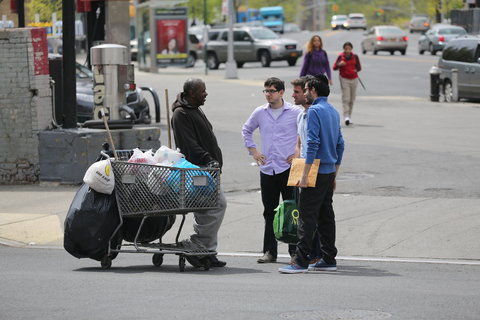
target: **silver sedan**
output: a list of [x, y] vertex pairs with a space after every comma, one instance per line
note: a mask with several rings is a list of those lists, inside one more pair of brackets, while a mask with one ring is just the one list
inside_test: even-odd
[[436, 51], [442, 51], [446, 43], [452, 39], [462, 35], [466, 34], [466, 30], [459, 26], [450, 25], [446, 24], [435, 24], [432, 28], [419, 38], [418, 43], [418, 48], [419, 54], [423, 54], [425, 51], [429, 51], [432, 55], [436, 55]]
[[374, 26], [364, 33], [364, 37], [361, 43], [362, 53], [365, 54], [369, 51], [372, 51], [375, 56], [378, 51], [388, 51], [393, 55], [395, 51], [400, 51], [401, 55], [405, 55], [408, 44], [408, 38], [405, 32], [399, 28], [395, 26]]

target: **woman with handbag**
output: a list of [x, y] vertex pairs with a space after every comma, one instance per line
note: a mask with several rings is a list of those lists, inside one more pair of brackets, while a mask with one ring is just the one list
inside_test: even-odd
[[326, 52], [323, 48], [323, 42], [320, 36], [314, 34], [311, 38], [307, 44], [306, 52], [303, 64], [300, 73], [300, 77], [308, 75], [326, 74], [329, 81], [329, 85], [332, 85], [333, 83], [331, 79], [331, 71], [329, 62], [328, 57]]

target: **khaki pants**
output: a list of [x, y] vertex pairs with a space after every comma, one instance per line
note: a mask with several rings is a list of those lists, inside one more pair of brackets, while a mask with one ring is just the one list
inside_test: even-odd
[[340, 77], [340, 80], [342, 95], [343, 117], [351, 117], [354, 102], [356, 97], [356, 93], [358, 82], [358, 78], [353, 79], [349, 79]]

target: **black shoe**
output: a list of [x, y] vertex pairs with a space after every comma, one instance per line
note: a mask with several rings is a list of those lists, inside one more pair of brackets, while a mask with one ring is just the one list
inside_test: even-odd
[[218, 258], [214, 255], [213, 255], [209, 257], [211, 262], [211, 267], [225, 267], [227, 263], [224, 261], [218, 260]]
[[185, 256], [186, 260], [194, 267], [196, 268], [200, 268], [204, 267], [204, 264], [198, 256]]

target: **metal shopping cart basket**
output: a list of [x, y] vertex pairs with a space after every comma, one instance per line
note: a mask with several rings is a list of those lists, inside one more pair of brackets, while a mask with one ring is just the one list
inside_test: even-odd
[[[220, 184], [220, 169], [206, 168], [183, 168], [127, 162], [133, 152], [132, 150], [116, 150], [117, 160], [111, 158], [111, 164], [115, 179], [115, 193], [121, 222], [110, 239], [111, 242], [122, 227], [124, 217], [140, 217], [141, 221], [133, 243], [124, 243], [114, 249], [109, 248], [108, 254], [101, 262], [102, 268], [107, 269], [111, 266], [111, 254], [123, 252], [138, 253], [153, 253], [152, 261], [155, 266], [160, 266], [163, 262], [163, 254], [175, 254], [179, 256], [179, 267], [182, 273], [185, 269], [185, 261], [187, 256], [195, 256], [202, 257], [217, 254], [208, 250], [186, 245], [178, 240], [186, 218], [186, 214], [190, 212], [200, 212], [218, 208], [218, 199]], [[175, 243], [168, 244], [162, 243], [161, 238], [156, 242], [146, 243], [137, 240], [147, 218], [162, 215], [182, 215], [182, 219], [176, 236]], [[208, 270], [210, 259], [204, 259], [204, 269]], [[104, 156], [109, 157], [103, 152]]]

